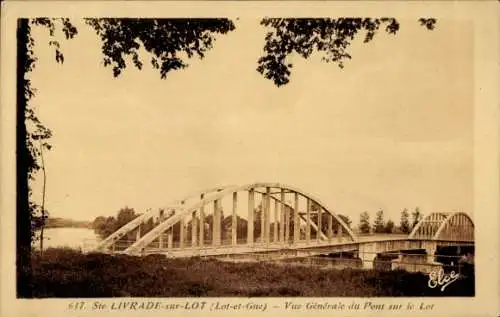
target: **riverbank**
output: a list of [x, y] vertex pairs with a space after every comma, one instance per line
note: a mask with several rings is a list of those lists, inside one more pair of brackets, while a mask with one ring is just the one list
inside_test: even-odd
[[35, 298], [58, 297], [194, 297], [198, 296], [217, 297], [243, 296], [248, 297], [268, 296], [277, 297], [293, 297], [298, 296], [315, 297], [422, 296], [474, 296], [474, 281], [470, 279], [460, 279], [447, 286], [443, 292], [438, 288], [429, 288], [428, 284], [429, 276], [419, 273], [411, 273], [403, 271], [380, 271], [353, 269], [320, 269], [306, 266], [284, 265], [263, 262], [251, 263], [233, 263], [201, 258], [181, 259], [168, 259], [162, 256], [133, 257], [122, 255], [115, 256], [103, 254], [84, 254], [68, 249], [47, 249], [42, 257], [33, 253], [33, 279], [30, 287]]

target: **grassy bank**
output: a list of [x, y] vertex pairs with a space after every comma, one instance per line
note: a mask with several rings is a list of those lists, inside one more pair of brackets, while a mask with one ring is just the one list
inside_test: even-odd
[[45, 252], [43, 257], [33, 254], [33, 280], [30, 286], [34, 297], [115, 297], [123, 296], [142, 297], [175, 297], [198, 296], [222, 297], [241, 296], [249, 297], [266, 296], [313, 296], [317, 297], [348, 296], [474, 296], [474, 282], [470, 280], [458, 280], [451, 284], [442, 292], [437, 288], [432, 289], [427, 286], [428, 276], [420, 273], [410, 273], [403, 271], [366, 271], [355, 269], [322, 269], [300, 266], [265, 263], [231, 263], [214, 260], [194, 258], [188, 259], [167, 259], [161, 256], [135, 257], [121, 255], [115, 256], [100, 254], [82, 254], [72, 250], [50, 249]]

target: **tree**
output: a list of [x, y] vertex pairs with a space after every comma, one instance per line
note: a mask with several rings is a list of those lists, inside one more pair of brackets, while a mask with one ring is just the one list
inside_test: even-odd
[[347, 225], [350, 229], [351, 225], [352, 222], [349, 217], [341, 214], [337, 214], [337, 216]]
[[405, 208], [401, 213], [400, 225], [400, 229], [402, 233], [410, 233], [409, 212], [408, 214], [408, 208]]
[[[16, 113], [17, 127], [16, 156], [17, 163], [17, 209], [16, 213], [17, 225], [16, 239], [17, 269], [17, 296], [22, 297], [31, 297], [31, 292], [29, 288], [31, 276], [31, 246], [35, 226], [43, 225], [45, 219], [36, 216], [40, 211], [40, 207], [32, 198], [30, 183], [39, 169], [40, 150], [35, 146], [35, 142], [41, 142], [44, 149], [50, 150], [51, 146], [47, 141], [53, 133], [41, 123], [37, 116], [34, 105], [30, 103], [35, 91], [28, 76], [35, 66], [36, 58], [34, 51], [35, 41], [31, 34], [31, 27], [37, 25], [47, 28], [51, 37], [48, 45], [55, 48], [55, 58], [58, 63], [64, 63], [64, 56], [60, 48], [60, 44], [55, 37], [58, 23], [66, 39], [73, 39], [78, 33], [76, 27], [66, 18], [37, 18], [35, 19], [18, 19], [17, 32], [17, 109]], [[142, 45], [147, 52], [152, 55], [151, 62], [154, 68], [160, 71], [161, 78], [166, 78], [168, 71], [185, 68], [187, 65], [178, 54], [183, 53], [189, 58], [196, 56], [202, 58], [206, 52], [213, 47], [214, 34], [225, 34], [234, 29], [233, 21], [226, 19], [103, 19], [85, 19], [86, 23], [94, 29], [103, 42], [102, 49], [105, 66], [111, 66], [116, 78], [126, 66], [125, 57], [130, 56], [135, 67], [141, 69], [143, 64], [139, 57], [138, 50]]]
[[414, 211], [413, 213], [412, 211], [412, 229], [415, 228], [415, 227], [422, 218], [422, 215], [420, 211], [419, 207], [416, 207]]
[[370, 217], [368, 213], [368, 212], [364, 211], [360, 216], [359, 231], [362, 233], [370, 233]]
[[139, 215], [135, 213], [134, 209], [127, 206], [124, 206], [126, 207], [120, 209], [117, 214], [117, 221], [116, 226], [119, 228], [136, 218]]
[[41, 215], [42, 223], [41, 221], [40, 240], [40, 255], [43, 255], [43, 250], [44, 230], [45, 222], [48, 217], [46, 213], [45, 206], [46, 184], [46, 170], [44, 161], [43, 150], [43, 144], [40, 144], [40, 153], [41, 161], [42, 165], [41, 166], [43, 174], [43, 181], [42, 194]]
[[106, 220], [106, 218], [102, 216], [99, 216], [95, 218], [91, 225], [93, 229], [97, 232], [101, 229], [104, 224]]
[[[323, 211], [321, 219], [321, 226], [322, 232], [327, 233], [328, 231], [328, 217], [331, 215]], [[342, 220], [346, 225], [348, 228], [352, 228], [351, 227], [352, 222], [348, 216], [341, 214], [336, 214], [336, 216]], [[332, 231], [333, 235], [338, 233], [338, 228], [340, 223], [336, 218], [332, 217]], [[315, 220], [316, 222], [316, 217]]]
[[[37, 221], [36, 215], [41, 209], [32, 198], [31, 189], [29, 183], [40, 168], [39, 164], [40, 152], [34, 145], [34, 141], [41, 141], [44, 149], [51, 150], [48, 141], [53, 133], [38, 120], [34, 106], [30, 103], [35, 91], [30, 82], [29, 74], [35, 66], [36, 58], [33, 50], [35, 41], [31, 34], [31, 27], [35, 25], [46, 27], [52, 39], [47, 44], [55, 48], [55, 58], [58, 63], [63, 63], [65, 58], [55, 37], [56, 30], [61, 30], [67, 40], [74, 38], [78, 32], [76, 27], [66, 18], [37, 18], [35, 19], [19, 19], [17, 31], [17, 136], [17, 212], [16, 239], [17, 243], [18, 297], [30, 297], [30, 292], [24, 285], [29, 285], [31, 244], [35, 225], [43, 225], [44, 219]], [[142, 69], [143, 63], [138, 50], [143, 47], [151, 57], [151, 63], [164, 80], [170, 71], [184, 68], [188, 66], [181, 54], [185, 54], [189, 58], [196, 56], [203, 58], [205, 53], [213, 47], [214, 34], [226, 34], [236, 28], [230, 19], [172, 19], [86, 18], [85, 23], [93, 28], [101, 40], [104, 65], [112, 68], [113, 76], [118, 77], [127, 66], [126, 58], [131, 58], [134, 67]], [[285, 19], [267, 18], [262, 20], [260, 24], [275, 29], [266, 35], [264, 50], [266, 55], [259, 59], [257, 69], [264, 77], [273, 80], [277, 87], [288, 83], [292, 64], [286, 62], [286, 57], [295, 52], [307, 59], [314, 50], [325, 53], [324, 61], [335, 62], [343, 68], [343, 60], [352, 58], [346, 49], [357, 34], [362, 30], [366, 31], [365, 42], [371, 41], [381, 25], [386, 25], [385, 31], [394, 35], [399, 29], [399, 24], [395, 18], [344, 18], [334, 19]], [[436, 19], [420, 18], [420, 23], [429, 29], [433, 29]]]
[[377, 211], [373, 226], [373, 231], [376, 233], [384, 233], [385, 231], [385, 227], [384, 214], [383, 210], [378, 210], [380, 211]]
[[[272, 80], [278, 87], [288, 83], [293, 65], [286, 60], [290, 55], [295, 54], [307, 59], [315, 51], [323, 53], [323, 61], [336, 63], [340, 68], [344, 68], [344, 61], [352, 58], [347, 49], [354, 38], [364, 30], [364, 43], [370, 42], [375, 36], [380, 27], [385, 26], [386, 33], [395, 35], [401, 26], [395, 18], [384, 17], [380, 18], [354, 18], [342, 17], [337, 19], [327, 18], [264, 18], [260, 24], [270, 29], [265, 38], [266, 42], [264, 47], [265, 55], [258, 60], [257, 71], [266, 78]], [[420, 18], [418, 23], [430, 30], [434, 29], [437, 19], [429, 18]]]
[[263, 210], [262, 201], [254, 210], [254, 218], [253, 232], [254, 238], [257, 242], [257, 239], [262, 239], [263, 234], [262, 229], [262, 220]]
[[384, 232], [387, 233], [393, 233], [395, 225], [393, 221], [392, 220], [388, 220], [386, 224], [385, 225]]
[[[125, 207], [120, 209], [117, 213], [117, 217], [104, 217], [100, 216], [94, 219], [92, 226], [97, 234], [101, 236], [101, 238], [106, 238], [121, 227], [134, 219], [140, 215], [135, 213], [134, 208]], [[148, 226], [152, 226], [153, 219], [150, 219], [150, 222], [145, 224], [141, 225], [141, 233], [144, 234], [142, 230]], [[135, 239], [134, 233], [128, 233], [123, 239], [131, 240]]]

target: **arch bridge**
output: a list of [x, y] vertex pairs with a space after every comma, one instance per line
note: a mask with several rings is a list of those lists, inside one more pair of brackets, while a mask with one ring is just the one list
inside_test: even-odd
[[254, 183], [238, 186], [227, 186], [208, 189], [187, 197], [159, 211], [149, 211], [139, 216], [120, 228], [98, 244], [96, 250], [102, 252], [122, 253], [132, 255], [163, 254], [176, 257], [229, 255], [291, 252], [294, 256], [353, 251], [375, 254], [395, 250], [422, 248], [430, 250], [435, 249], [437, 245], [473, 245], [474, 235], [474, 225], [471, 218], [465, 213], [432, 213], [417, 224], [410, 235], [357, 236], [345, 222], [343, 216], [336, 214], [332, 208], [313, 195], [298, 188], [278, 183]]
[[422, 219], [413, 229], [409, 236], [410, 239], [425, 239], [440, 240], [463, 241], [474, 241], [474, 224], [470, 216], [463, 212], [445, 213], [432, 213]]

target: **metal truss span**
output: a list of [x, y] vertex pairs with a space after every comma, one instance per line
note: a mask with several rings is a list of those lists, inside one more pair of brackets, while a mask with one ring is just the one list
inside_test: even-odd
[[[190, 196], [167, 207], [167, 212], [149, 211], [126, 224], [104, 240], [96, 248], [100, 251], [110, 251], [119, 241], [135, 232], [135, 240], [120, 251], [126, 254], [139, 255], [146, 249], [168, 250], [173, 248], [180, 249], [218, 248], [224, 245], [241, 246], [257, 246], [267, 244], [292, 246], [303, 243], [313, 245], [331, 241], [336, 234], [337, 241], [356, 242], [357, 238], [348, 225], [325, 204], [316, 197], [297, 188], [279, 183], [255, 183], [238, 186], [228, 186], [209, 189]], [[156, 218], [155, 226], [142, 236], [140, 230], [141, 224]], [[222, 201], [230, 200], [231, 214], [224, 219]], [[244, 195], [244, 205], [238, 200]], [[167, 239], [167, 247], [164, 246]]]
[[474, 222], [468, 214], [461, 212], [456, 212], [454, 213], [432, 213], [419, 222], [412, 231], [409, 236], [410, 239], [422, 239], [443, 240], [466, 241], [474, 241]]

